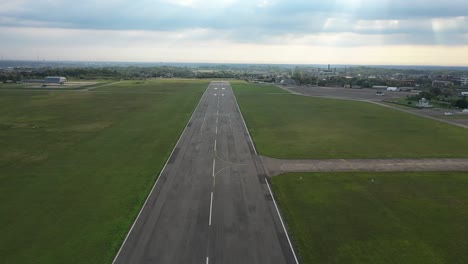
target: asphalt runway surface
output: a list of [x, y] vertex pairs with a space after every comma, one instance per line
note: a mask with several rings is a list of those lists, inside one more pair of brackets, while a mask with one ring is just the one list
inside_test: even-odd
[[249, 135], [229, 82], [212, 82], [206, 90], [169, 159], [116, 257], [113, 263], [156, 263], [160, 264], [195, 263], [244, 263], [298, 263], [266, 179], [266, 174]]

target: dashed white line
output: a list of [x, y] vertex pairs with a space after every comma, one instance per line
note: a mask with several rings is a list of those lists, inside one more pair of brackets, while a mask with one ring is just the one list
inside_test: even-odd
[[218, 109], [216, 115], [218, 115], [219, 114], [219, 110]]
[[218, 133], [218, 127], [216, 127], [216, 131], [215, 132], [217, 136]]
[[209, 219], [209, 226], [211, 226], [212, 220], [212, 216], [213, 200], [213, 192], [211, 192], [210, 208]]
[[214, 150], [216, 153], [217, 149], [217, 141], [215, 138], [214, 145]]
[[206, 260], [206, 264], [209, 264], [209, 257], [207, 257]]
[[275, 200], [269, 184], [267, 179], [265, 177], [265, 181], [266, 183], [271, 196], [275, 207], [279, 218], [281, 222], [283, 228], [287, 238], [289, 245], [294, 257], [296, 263], [299, 264], [297, 257], [294, 250], [291, 242], [287, 231], [285, 226], [278, 208], [277, 204]]
[[212, 175], [214, 178], [215, 174], [215, 169], [216, 159], [214, 159], [213, 162], [213, 168]]

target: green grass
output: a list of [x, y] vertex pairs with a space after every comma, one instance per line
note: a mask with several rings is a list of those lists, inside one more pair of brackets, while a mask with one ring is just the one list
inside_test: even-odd
[[[191, 93], [201, 85], [207, 86], [209, 81], [205, 80], [181, 79], [150, 79], [146, 80], [137, 80], [118, 82], [113, 85], [103, 87], [99, 87], [94, 90], [99, 91], [121, 91], [150, 92], [163, 93], [184, 92]], [[128, 86], [131, 84], [131, 87]]]
[[248, 83], [244, 81], [231, 81], [231, 84], [236, 93], [242, 94], [247, 93], [245, 94], [268, 93], [273, 93], [288, 94], [290, 93], [276, 86], [268, 84], [260, 84]]
[[425, 172], [421, 173], [300, 173], [288, 174], [272, 178], [272, 185], [302, 259], [304, 263], [369, 263], [373, 264], [382, 263], [416, 264], [443, 263], [451, 264], [468, 263], [468, 173], [459, 173]]
[[[288, 94], [249, 94], [240, 92], [247, 88], [234, 82], [233, 87], [236, 93], [239, 104], [257, 148], [260, 154], [277, 158], [379, 158], [468, 157], [468, 131], [458, 127], [369, 103], [331, 99], [307, 97]], [[248, 89], [261, 89], [251, 85]]]
[[[164, 85], [156, 84], [152, 90], [149, 82], [145, 90], [164, 93], [122, 93], [1, 91], [0, 98], [0, 263], [109, 263], [115, 255], [155, 180], [208, 83], [196, 81], [186, 89], [178, 89], [178, 81], [166, 82], [171, 89]], [[135, 85], [131, 82], [119, 83], [119, 90], [126, 91], [134, 89]]]

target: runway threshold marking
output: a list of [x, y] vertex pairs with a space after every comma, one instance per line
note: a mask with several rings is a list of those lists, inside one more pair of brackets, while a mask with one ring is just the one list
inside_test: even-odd
[[206, 119], [206, 115], [205, 115], [203, 120], [202, 125], [200, 129], [200, 131], [202, 131], [204, 127]]

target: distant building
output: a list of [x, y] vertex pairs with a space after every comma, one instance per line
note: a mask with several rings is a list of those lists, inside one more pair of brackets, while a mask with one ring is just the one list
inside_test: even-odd
[[386, 89], [389, 87], [387, 86], [379, 86], [375, 85], [371, 88], [376, 89]]
[[400, 89], [396, 87], [389, 87], [385, 90], [390, 91], [394, 91], [392, 92], [400, 91]]
[[419, 100], [417, 104], [417, 107], [424, 108], [429, 108], [433, 107], [430, 103], [430, 101], [425, 98], [423, 98]]
[[460, 78], [461, 85], [466, 86], [468, 85], [468, 77], [465, 76]]
[[43, 83], [45, 82], [44, 79], [27, 79], [22, 81], [24, 83]]
[[432, 86], [435, 87], [441, 87], [452, 86], [453, 84], [453, 82], [449, 81], [445, 81], [435, 80], [432, 82]]
[[405, 85], [410, 86], [414, 86], [416, 85], [416, 81], [411, 79], [405, 79], [401, 80], [398, 80], [399, 86], [403, 86]]
[[68, 81], [67, 80], [65, 77], [49, 76], [45, 78], [44, 81], [46, 83], [62, 84]]

